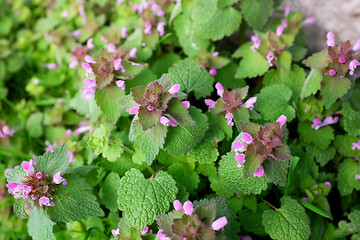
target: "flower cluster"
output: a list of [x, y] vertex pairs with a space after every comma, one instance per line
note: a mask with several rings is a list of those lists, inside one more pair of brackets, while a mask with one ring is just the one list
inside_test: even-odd
[[50, 176], [44, 173], [36, 171], [34, 167], [36, 165], [36, 161], [31, 160], [29, 161], [23, 161], [21, 166], [27, 173], [20, 182], [9, 182], [6, 186], [9, 190], [10, 193], [14, 195], [14, 198], [22, 197], [24, 199], [32, 199], [36, 205], [43, 206], [55, 206], [55, 203], [51, 201], [52, 196], [56, 189], [56, 184], [60, 184], [67, 185], [66, 179], [60, 176], [61, 172], [54, 173], [54, 176]]
[[323, 122], [318, 118], [314, 118], [313, 120], [313, 124], [310, 126], [314, 129], [317, 130], [322, 127], [328, 125], [337, 123], [339, 118], [337, 117], [327, 116], [323, 121]]
[[269, 123], [264, 126], [258, 125], [260, 124], [239, 122], [242, 132], [239, 136], [240, 140], [234, 141], [233, 146], [236, 155], [235, 157], [238, 167], [242, 167], [243, 162], [246, 168], [246, 160], [247, 156], [251, 156], [252, 164], [257, 168], [252, 170], [252, 175], [258, 177], [264, 176], [264, 171], [263, 162], [267, 159], [276, 161], [278, 160], [285, 161], [289, 161], [291, 157], [290, 151], [288, 147], [282, 140], [285, 137], [283, 133], [283, 126], [287, 120], [286, 116], [281, 115], [275, 123]]
[[204, 209], [206, 206], [215, 207], [212, 201], [206, 204], [199, 205], [195, 209], [191, 201], [187, 201], [182, 205], [179, 200], [174, 200], [173, 204], [175, 211], [181, 211], [183, 214], [181, 218], [174, 218], [172, 226], [177, 225], [184, 226], [181, 228], [172, 227], [173, 232], [169, 233], [164, 231], [160, 226], [157, 236], [160, 240], [169, 240], [175, 237], [182, 239], [192, 239], [196, 236], [200, 239], [206, 239], [205, 236], [214, 236], [216, 231], [222, 230], [223, 231], [228, 222], [225, 216], [221, 217], [214, 221], [213, 217], [208, 221], [208, 216], [204, 215], [206, 210]]
[[225, 88], [218, 82], [215, 86], [217, 93], [220, 98], [215, 102], [210, 99], [205, 99], [205, 103], [208, 107], [209, 113], [213, 108], [213, 113], [217, 114], [218, 113], [225, 113], [225, 119], [227, 119], [228, 125], [233, 126], [234, 124], [233, 120], [235, 115], [235, 120], [245, 120], [240, 118], [242, 108], [246, 108], [252, 110], [257, 99], [257, 97], [253, 97], [249, 98], [245, 103], [243, 101], [247, 95], [248, 90], [248, 86], [242, 88], [234, 89], [231, 91], [229, 91]]
[[335, 40], [334, 35], [331, 31], [327, 35], [327, 40], [325, 44], [327, 45], [328, 49], [327, 48], [328, 55], [325, 61], [327, 61], [326, 67], [322, 69], [324, 73], [333, 76], [345, 77], [348, 72], [350, 76], [353, 75], [356, 69], [360, 64], [359, 60], [360, 56], [360, 38], [354, 46], [351, 46], [350, 41], [344, 42], [338, 45], [335, 44]]
[[132, 96], [136, 106], [129, 109], [129, 114], [136, 114], [144, 130], [151, 128], [160, 123], [166, 126], [171, 126], [176, 127], [178, 124], [189, 125], [184, 122], [184, 118], [191, 118], [188, 114], [187, 110], [190, 106], [189, 101], [180, 101], [177, 97], [180, 88], [180, 84], [171, 85], [171, 83], [167, 81], [161, 83], [160, 80], [151, 83], [147, 86], [138, 86], [131, 89]]

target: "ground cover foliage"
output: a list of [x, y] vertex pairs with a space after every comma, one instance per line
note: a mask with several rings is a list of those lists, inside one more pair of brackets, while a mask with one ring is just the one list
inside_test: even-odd
[[0, 176], [0, 239], [189, 239], [360, 239], [360, 209], [359, 200], [360, 180], [360, 88], [357, 82], [360, 53], [360, 43], [338, 42], [331, 31], [324, 38], [324, 49], [317, 53], [307, 53], [304, 29], [316, 20], [281, 5], [281, 0], [190, 0], [44, 1], [2, 0], [0, 14], [0, 170], [5, 173]]

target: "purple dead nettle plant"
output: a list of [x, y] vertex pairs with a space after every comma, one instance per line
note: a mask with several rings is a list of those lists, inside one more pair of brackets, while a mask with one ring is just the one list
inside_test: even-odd
[[225, 118], [227, 121], [228, 125], [232, 126], [234, 125], [233, 118], [236, 121], [244, 120], [248, 114], [248, 109], [253, 110], [257, 97], [250, 97], [245, 103], [244, 100], [247, 96], [248, 90], [248, 86], [241, 88], [234, 89], [230, 91], [225, 88], [218, 82], [215, 86], [217, 91], [217, 95], [221, 97], [216, 101], [216, 102], [210, 99], [205, 99], [205, 104], [208, 105], [208, 110], [215, 114], [223, 113]]
[[[242, 167], [244, 164], [244, 170], [254, 176], [259, 177], [263, 176], [266, 171], [266, 167], [271, 168], [273, 164], [277, 164], [278, 161], [289, 161], [291, 157], [289, 148], [283, 140], [285, 137], [285, 127], [284, 125], [287, 119], [285, 115], [281, 115], [276, 122], [265, 124], [264, 126], [254, 123], [238, 122], [242, 131], [232, 145], [235, 152], [235, 158], [238, 167]], [[245, 173], [245, 177], [249, 175]]]
[[187, 109], [190, 107], [189, 101], [181, 101], [180, 98], [185, 95], [179, 92], [180, 88], [179, 84], [172, 85], [165, 74], [162, 78], [149, 84], [148, 86], [138, 86], [131, 89], [131, 93], [134, 106], [128, 110], [130, 114], [135, 114], [138, 118], [143, 130], [146, 130], [158, 125], [159, 123], [163, 125], [175, 127], [179, 124], [185, 126], [195, 125], [195, 123], [189, 114]]

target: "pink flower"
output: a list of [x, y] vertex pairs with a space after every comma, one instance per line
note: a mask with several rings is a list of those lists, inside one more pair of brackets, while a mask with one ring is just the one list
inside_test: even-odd
[[253, 141], [253, 139], [250, 134], [246, 133], [247, 132], [243, 132], [242, 141], [248, 144], [251, 144]]
[[175, 95], [180, 89], [180, 85], [178, 84], [176, 84], [172, 86], [168, 91], [171, 95]]
[[137, 58], [136, 54], [137, 50], [137, 48], [135, 47], [131, 49], [129, 53], [129, 57], [132, 58]]
[[217, 91], [217, 93], [221, 98], [223, 96], [224, 90], [223, 85], [222, 87], [221, 82], [220, 84], [219, 82], [215, 84], [215, 87]]
[[111, 230], [111, 233], [115, 236], [119, 235], [120, 234], [120, 230], [118, 227], [116, 230], [114, 229]]
[[220, 218], [213, 222], [211, 226], [213, 230], [217, 231], [222, 228], [228, 223], [226, 217], [224, 216]]
[[233, 118], [233, 114], [232, 113], [228, 113], [225, 115], [225, 119], [227, 119], [227, 124], [231, 126], [234, 126]]
[[281, 36], [282, 35], [284, 30], [285, 30], [288, 25], [288, 23], [286, 19], [283, 19], [282, 22], [282, 24], [278, 26], [276, 31], [277, 35], [277, 36]]
[[170, 240], [170, 238], [166, 236], [167, 235], [163, 233], [163, 230], [159, 230], [157, 234], [157, 237], [161, 240]]
[[128, 34], [127, 33], [128, 29], [125, 27], [124, 27], [120, 29], [120, 34], [122, 38], [128, 38]]
[[83, 98], [87, 100], [89, 100], [91, 96], [95, 94], [96, 88], [96, 80], [90, 79], [85, 79], [83, 80], [85, 84], [84, 87], [84, 89], [82, 95]]
[[175, 211], [183, 211], [183, 208], [181, 202], [179, 200], [175, 200], [173, 203], [173, 204]]
[[238, 153], [241, 152], [239, 153], [245, 152], [247, 148], [247, 144], [243, 143], [245, 142], [241, 140], [239, 142], [235, 142], [232, 144], [236, 153]]
[[68, 138], [72, 138], [71, 137], [72, 130], [71, 129], [67, 129], [65, 133], [65, 134]]
[[144, 24], [145, 30], [144, 28], [144, 33], [147, 34], [151, 34], [151, 31], [152, 25], [150, 21], [146, 21]]
[[264, 173], [263, 165], [262, 167], [261, 165], [253, 175], [254, 176], [258, 177], [262, 177]]
[[46, 68], [50, 70], [58, 68], [58, 64], [54, 63], [48, 63], [47, 65], [46, 63]]
[[257, 36], [253, 35], [252, 37], [251, 35], [251, 42], [252, 40], [254, 44], [249, 48], [251, 48], [254, 53], [255, 51], [255, 49], [259, 49], [259, 48], [261, 44], [261, 42]]
[[15, 132], [15, 130], [12, 130], [6, 125], [1, 128], [3, 129], [0, 129], [0, 138], [4, 138], [8, 136], [13, 136], [13, 135]]
[[356, 180], [360, 180], [360, 174], [356, 174], [355, 179]]
[[356, 150], [356, 149], [360, 150], [360, 139], [357, 143], [355, 142], [352, 143], [352, 147], [351, 148], [352, 150]]
[[274, 53], [273, 52], [269, 52], [267, 55], [267, 60], [270, 67], [274, 66], [273, 65], [272, 61], [274, 58]]
[[78, 29], [72, 32], [70, 32], [70, 35], [77, 39], [79, 38], [82, 32], [82, 29]]
[[116, 85], [122, 89], [124, 92], [125, 90], [125, 81], [121, 80], [117, 80], [119, 81], [116, 81]]
[[86, 70], [85, 76], [88, 77], [89, 74], [94, 74], [92, 69], [90, 65], [87, 63], [82, 63], [82, 68]]
[[54, 147], [49, 141], [45, 141], [45, 144], [48, 146], [45, 148], [45, 152], [50, 152], [48, 151], [53, 152], [54, 151]]
[[280, 128], [282, 128], [282, 126], [286, 123], [287, 119], [288, 118], [284, 115], [281, 115], [277, 120], [278, 121], [275, 121], [280, 123]]
[[257, 97], [252, 97], [248, 99], [242, 106], [251, 110], [255, 109], [254, 108], [254, 104], [257, 100]]
[[65, 10], [61, 13], [61, 17], [63, 18], [67, 18], [68, 16], [68, 12], [69, 11]]
[[155, 3], [155, 1], [150, 1], [151, 7], [152, 5], [152, 10], [157, 16], [162, 17], [166, 14], [165, 13], [158, 4]]
[[55, 173], [53, 177], [53, 181], [52, 182], [56, 184], [59, 184], [63, 182], [63, 185], [66, 185], [67, 183], [65, 178], [63, 178], [60, 176], [61, 172], [60, 171], [56, 173]]
[[69, 157], [69, 162], [75, 162], [75, 160], [73, 152], [69, 151], [68, 152], [67, 157]]
[[74, 56], [70, 58], [70, 62], [69, 67], [70, 69], [74, 69], [78, 64], [79, 63], [76, 57], [75, 58]]
[[310, 25], [314, 23], [315, 22], [315, 18], [313, 17], [308, 17], [310, 18], [306, 18], [304, 21], [304, 25]]
[[329, 47], [334, 47], [335, 45], [334, 36], [333, 32], [328, 32], [327, 34], [327, 38], [326, 45]]
[[337, 117], [327, 116], [322, 123], [319, 118], [315, 118], [313, 121], [313, 124], [310, 126], [314, 129], [317, 130], [322, 127], [328, 125], [337, 123], [337, 122], [339, 118]]
[[190, 106], [190, 102], [188, 101], [182, 101], [183, 104], [185, 109], [188, 109]]
[[345, 63], [346, 62], [346, 58], [342, 57], [341, 57], [338, 59], [340, 63]]
[[183, 209], [185, 214], [190, 216], [192, 214], [193, 210], [193, 203], [190, 201], [186, 201], [183, 206]]
[[236, 153], [235, 159], [237, 162], [237, 167], [241, 167], [241, 164], [246, 161], [245, 156], [245, 154], [241, 153], [243, 154], [240, 154]]
[[330, 187], [331, 187], [331, 183], [328, 181], [327, 181], [323, 183], [325, 184], [323, 185]]
[[308, 198], [304, 197], [301, 199], [306, 202], [308, 202]]
[[160, 118], [160, 123], [164, 125], [165, 126], [170, 126], [170, 121], [167, 117], [163, 116]]
[[[32, 176], [34, 175], [34, 169], [32, 160], [29, 161], [31, 162], [25, 161], [23, 161], [22, 164], [23, 169], [26, 171]], [[34, 165], [36, 165], [35, 163]]]
[[287, 17], [291, 10], [290, 6], [285, 6], [284, 9], [284, 16]]
[[115, 60], [114, 63], [114, 68], [116, 71], [120, 69], [121, 69], [122, 74], [123, 73], [125, 72], [125, 68], [124, 67], [121, 63], [122, 59], [121, 61], [121, 58], [119, 58]]
[[50, 203], [50, 199], [48, 197], [44, 196], [40, 198], [39, 201], [39, 205], [42, 206], [55, 206], [55, 203], [53, 202]]
[[109, 51], [111, 53], [112, 53], [116, 52], [116, 48], [114, 44], [110, 43], [107, 45], [108, 52]]
[[353, 47], [352, 49], [355, 51], [359, 51], [360, 49], [360, 38]]
[[89, 49], [93, 49], [94, 48], [93, 39], [94, 38], [89, 38], [87, 41], [87, 48]]
[[199, 64], [200, 68], [206, 69], [206, 67], [205, 66], [201, 64], [200, 66]]
[[160, 37], [164, 35], [165, 34], [164, 27], [166, 24], [165, 22], [159, 22], [157, 26], [157, 30], [159, 33]]
[[215, 108], [216, 102], [212, 101], [214, 100], [209, 99], [205, 99], [205, 104], [209, 106], [208, 111], [211, 112], [209, 111], [213, 108]]
[[148, 225], [147, 227], [140, 231], [139, 231], [141, 236], [142, 236], [148, 233], [149, 229]]
[[78, 9], [78, 13], [82, 16], [86, 15], [85, 14], [85, 10], [83, 5], [81, 6], [79, 6]]
[[134, 107], [130, 109], [129, 112], [131, 114], [137, 114], [139, 110], [139, 107]]
[[356, 67], [360, 65], [360, 62], [358, 60], [354, 60], [350, 62], [349, 65], [349, 70], [350, 70], [349, 74], [352, 75], [353, 75], [356, 68]]
[[217, 73], [216, 69], [213, 68], [209, 70], [209, 73], [214, 76], [218, 75], [217, 74]]
[[336, 75], [336, 71], [334, 69], [330, 69], [332, 70], [329, 70], [329, 74], [333, 76]]
[[96, 63], [96, 62], [91, 56], [87, 55], [85, 57], [85, 61], [88, 63]]
[[212, 53], [212, 55], [213, 57], [217, 57], [219, 54], [220, 53], [216, 51]]

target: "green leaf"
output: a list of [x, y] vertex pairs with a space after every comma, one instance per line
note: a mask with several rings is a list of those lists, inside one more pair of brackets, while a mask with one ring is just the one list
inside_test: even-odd
[[254, 106], [263, 116], [266, 121], [274, 122], [282, 115], [286, 115], [288, 123], [295, 118], [295, 111], [293, 107], [288, 104], [289, 100], [291, 99], [292, 93], [291, 89], [286, 86], [282, 84], [276, 84], [263, 88], [257, 96], [257, 100]]
[[163, 214], [168, 211], [170, 206], [169, 202], [173, 202], [175, 200], [177, 192], [176, 183], [168, 173], [161, 171], [154, 177], [147, 180], [139, 170], [135, 169], [130, 169], [120, 181], [119, 195], [118, 202], [120, 210], [124, 211], [123, 215], [130, 224], [139, 230], [144, 229], [147, 225], [151, 225], [155, 219], [156, 216]]
[[291, 183], [291, 180], [294, 173], [296, 167], [299, 161], [299, 158], [297, 157], [291, 157], [289, 166], [289, 170], [287, 178], [287, 182], [284, 189], [284, 194], [287, 195], [288, 189]]
[[334, 142], [336, 147], [337, 151], [341, 154], [348, 157], [356, 157], [356, 156], [360, 157], [360, 150], [353, 150], [351, 149], [352, 145], [352, 143], [358, 142], [360, 138], [348, 135], [336, 135]]
[[116, 77], [119, 78], [125, 78], [123, 79], [133, 78], [141, 72], [143, 71], [144, 67], [144, 65], [138, 64], [134, 64], [133, 62], [127, 61], [122, 61], [121, 63], [124, 67], [125, 68], [125, 72], [124, 73], [119, 70], [116, 73]]
[[130, 130], [130, 140], [135, 140], [138, 145], [139, 145], [141, 150], [145, 157], [147, 164], [151, 165], [156, 156], [159, 152], [160, 149], [163, 149], [166, 135], [167, 137], [168, 127], [161, 124], [159, 124], [152, 128], [144, 131], [138, 120], [134, 118], [131, 125]]
[[334, 138], [334, 131], [332, 127], [328, 126], [321, 127], [320, 129], [316, 130], [312, 128], [311, 127], [311, 123], [307, 122], [300, 122], [298, 125], [298, 132], [300, 136], [300, 140], [308, 144], [313, 144], [323, 150], [325, 150], [331, 143], [331, 142]]
[[180, 61], [181, 59], [181, 57], [177, 54], [170, 52], [172, 53], [166, 53], [157, 59], [154, 63], [152, 67], [152, 72], [154, 72], [159, 78], [165, 73], [167, 73], [169, 68], [174, 64]]
[[44, 213], [44, 209], [35, 206], [31, 212], [29, 220], [27, 225], [29, 234], [32, 238], [34, 240], [41, 240], [45, 239], [50, 240], [54, 240], [56, 239], [52, 229], [55, 224], [55, 223], [48, 218]]
[[55, 191], [53, 199], [55, 206], [48, 209], [48, 213], [52, 220], [56, 222], [65, 222], [83, 220], [87, 219], [89, 217], [100, 217], [104, 216], [104, 212], [100, 207], [95, 197], [92, 193], [92, 188], [86, 183], [84, 179], [74, 176], [70, 175], [66, 175], [62, 176], [67, 180], [67, 185], [59, 185], [57, 190]]
[[344, 127], [345, 131], [347, 131], [349, 135], [353, 136], [357, 136], [360, 135], [360, 112], [358, 111], [354, 111], [350, 104], [348, 102], [344, 102], [346, 103], [343, 103], [343, 109], [344, 123]]
[[49, 175], [53, 175], [58, 172], [61, 172], [61, 174], [64, 174], [68, 168], [69, 164], [69, 157], [67, 156], [68, 152], [67, 148], [65, 143], [59, 146], [60, 147], [55, 148], [53, 152], [50, 151], [45, 153], [44, 155], [40, 156], [36, 159], [37, 164], [33, 167], [37, 170], [41, 172], [46, 173]]
[[360, 174], [360, 165], [353, 159], [348, 158], [343, 161], [340, 165], [337, 178], [338, 182], [338, 187], [341, 196], [345, 196], [351, 194], [355, 188], [358, 192], [360, 189], [360, 180], [356, 180], [355, 177], [358, 174]]
[[[338, 226], [339, 228], [335, 230], [334, 234], [336, 238], [341, 238], [345, 239], [347, 235], [354, 234], [351, 239], [354, 240], [359, 239], [360, 231], [360, 211], [358, 210], [353, 210], [348, 216], [349, 222], [343, 220], [339, 222]], [[356, 237], [355, 235], [356, 233]]]
[[5, 173], [4, 173], [8, 183], [12, 182], [21, 183], [25, 178], [28, 174], [21, 165], [20, 166], [16, 166], [15, 168], [10, 170]]
[[296, 62], [300, 61], [305, 57], [307, 52], [307, 48], [297, 45], [293, 45], [288, 49], [292, 56], [294, 62]]
[[287, 180], [289, 164], [289, 161], [286, 161], [269, 159], [264, 162], [265, 176], [268, 180], [276, 185], [283, 186], [285, 186]]
[[267, 204], [263, 203], [260, 203], [257, 207], [257, 208], [256, 212], [254, 212], [250, 209], [244, 209], [240, 211], [239, 216], [239, 221], [246, 231], [251, 232], [252, 232], [257, 235], [266, 235], [266, 233], [262, 224], [262, 217], [263, 213], [267, 210], [270, 210], [270, 208]]
[[227, 155], [223, 155], [219, 163], [219, 168], [218, 173], [220, 182], [223, 186], [228, 192], [230, 194], [238, 193], [247, 195], [254, 194], [258, 195], [263, 191], [267, 189], [268, 184], [264, 176], [259, 178], [260, 177], [251, 176], [245, 179], [243, 175], [243, 167], [237, 167], [237, 162], [235, 159], [235, 153], [228, 153]]
[[332, 220], [332, 216], [310, 203], [303, 200], [300, 201], [303, 206], [308, 209], [316, 213], [321, 216], [328, 218]]
[[174, 30], [178, 38], [179, 42], [183, 49], [185, 54], [190, 57], [194, 57], [198, 55], [201, 49], [205, 48], [205, 49], [209, 46], [210, 42], [209, 40], [205, 40], [197, 37], [195, 36], [193, 30], [192, 32], [192, 27], [193, 23], [190, 17], [186, 17], [188, 16], [182, 14], [182, 15], [177, 16], [173, 22]]
[[139, 230], [136, 229], [129, 226], [122, 220], [121, 219], [119, 226], [119, 232], [118, 239], [127, 240], [142, 240], [142, 238], [140, 234]]
[[218, 0], [217, 7], [219, 8], [223, 8], [227, 6], [231, 5], [239, 1], [237, 0]]
[[228, 125], [226, 120], [222, 114], [207, 113], [209, 114], [207, 114], [209, 121], [209, 129], [206, 134], [206, 139], [209, 139], [214, 140], [219, 142], [223, 140], [225, 137], [228, 138], [232, 137], [233, 131], [232, 126]]
[[219, 152], [215, 145], [216, 144], [209, 141], [202, 141], [186, 155], [189, 159], [200, 164], [205, 164], [209, 163], [214, 162], [216, 161], [219, 155]]
[[330, 56], [329, 58], [327, 49], [321, 52], [317, 53], [315, 53], [311, 56], [304, 60], [303, 63], [304, 64], [309, 67], [317, 69], [322, 70], [328, 66], [331, 61]]
[[169, 236], [173, 234], [172, 226], [173, 224], [174, 219], [181, 219], [184, 214], [182, 211], [176, 211], [174, 210], [166, 214], [159, 216], [156, 217], [157, 224], [159, 225], [159, 229], [160, 227], [168, 237]]
[[105, 180], [100, 183], [100, 190], [99, 195], [102, 201], [105, 205], [111, 211], [117, 211], [118, 207], [117, 201], [118, 197], [119, 196], [117, 191], [116, 191], [120, 186], [120, 179], [119, 175], [113, 172], [111, 172], [105, 179]]
[[274, 6], [273, 0], [243, 0], [241, 5], [241, 9], [245, 19], [250, 26], [255, 30], [262, 30], [272, 13], [273, 9], [273, 4]]
[[43, 117], [44, 117], [43, 113], [37, 112], [30, 115], [26, 122], [26, 129], [28, 132], [30, 137], [37, 138], [43, 135], [43, 130], [42, 125]]
[[9, 17], [5, 16], [4, 16], [0, 18], [0, 35], [4, 35], [5, 36], [9, 34], [11, 30], [13, 23], [13, 19]]
[[169, 101], [168, 105], [168, 109], [167, 107], [166, 112], [167, 113], [171, 116], [168, 116], [171, 118], [181, 125], [186, 126], [194, 126], [195, 124], [194, 120], [191, 117], [188, 112], [185, 108], [181, 101], [177, 98], [173, 98]]
[[290, 71], [292, 59], [292, 56], [290, 52], [286, 51], [282, 51], [278, 58], [278, 65], [280, 69], [286, 71]]
[[169, 70], [168, 77], [172, 84], [180, 84], [180, 91], [191, 92], [189, 91], [194, 91], [195, 96], [197, 99], [209, 96], [213, 90], [213, 79], [208, 72], [204, 69], [200, 68], [199, 64], [190, 58], [186, 58], [173, 66]]
[[326, 75], [322, 81], [323, 85], [321, 91], [323, 98], [324, 104], [327, 109], [331, 107], [331, 106], [337, 99], [342, 97], [347, 93], [351, 86], [351, 80], [345, 77], [342, 78], [338, 77], [334, 77], [330, 75]]
[[295, 200], [289, 197], [285, 196], [281, 199], [281, 208], [274, 210], [268, 210], [264, 212], [262, 222], [266, 231], [272, 239], [285, 240], [289, 239], [296, 240], [305, 240], [309, 238], [310, 234], [310, 222], [308, 217], [305, 212], [304, 208]]
[[329, 147], [324, 150], [321, 149], [313, 145], [310, 145], [306, 146], [306, 151], [314, 157], [315, 157], [316, 160], [322, 167], [326, 165], [330, 160], [334, 158], [336, 151], [334, 147]]
[[160, 124], [160, 119], [162, 115], [162, 111], [161, 111], [158, 109], [156, 109], [152, 111], [148, 110], [145, 106], [140, 106], [138, 113], [139, 121], [144, 131], [152, 128], [159, 124]]
[[102, 152], [102, 156], [107, 159], [107, 160], [112, 162], [116, 161], [117, 158], [120, 157], [121, 153], [123, 153], [123, 150], [119, 145], [115, 144], [110, 144], [112, 145], [108, 145], [108, 147]]
[[28, 199], [24, 199], [21, 197], [16, 199], [15, 198], [14, 207], [14, 211], [19, 218], [29, 217], [28, 216], [28, 215], [25, 210], [25, 206], [28, 201]]
[[199, 187], [198, 186], [200, 180], [198, 175], [195, 171], [195, 165], [194, 163], [182, 162], [175, 162], [169, 166], [167, 171], [173, 178], [176, 182], [182, 184], [190, 194]]
[[320, 88], [322, 86], [320, 85], [323, 78], [323, 73], [322, 75], [321, 71], [315, 69], [311, 69], [311, 70], [306, 79], [303, 86], [301, 91], [300, 98], [302, 100], [305, 98], [315, 94]]
[[217, 0], [210, 0], [206, 1], [197, 1], [194, 8], [192, 12], [193, 27], [194, 35], [202, 39], [206, 39], [217, 40], [221, 39], [225, 36], [230, 36], [234, 31], [238, 29], [242, 19], [240, 12], [231, 7], [227, 7], [220, 9], [217, 6]]
[[287, 71], [280, 69], [272, 69], [265, 75], [264, 80], [264, 86], [268, 86], [276, 84], [284, 84], [291, 89], [293, 93], [292, 98], [292, 100], [297, 100], [299, 97], [301, 93], [301, 88], [303, 85], [305, 81], [306, 74], [303, 68], [302, 68], [295, 64], [294, 63], [288, 71]]
[[206, 131], [208, 128], [208, 124], [206, 115], [202, 114], [200, 110], [191, 106], [188, 110], [192, 119], [196, 122], [196, 126], [187, 126], [187, 127], [180, 125], [176, 127], [169, 127], [167, 136], [165, 144], [165, 150], [172, 155], [180, 154], [183, 155], [190, 151], [194, 147], [202, 140], [205, 135]]
[[256, 51], [254, 52], [249, 48], [244, 55], [242, 61], [241, 59], [240, 65], [235, 75], [236, 78], [253, 78], [258, 76], [262, 76], [269, 69], [269, 65], [266, 59], [260, 53]]
[[122, 107], [119, 102], [122, 97], [124, 97], [124, 91], [120, 88], [115, 85], [110, 85], [105, 88], [101, 90], [97, 90], [95, 94], [95, 99], [97, 104], [106, 117], [109, 118], [110, 121], [115, 122], [117, 121], [120, 115], [122, 108]]

